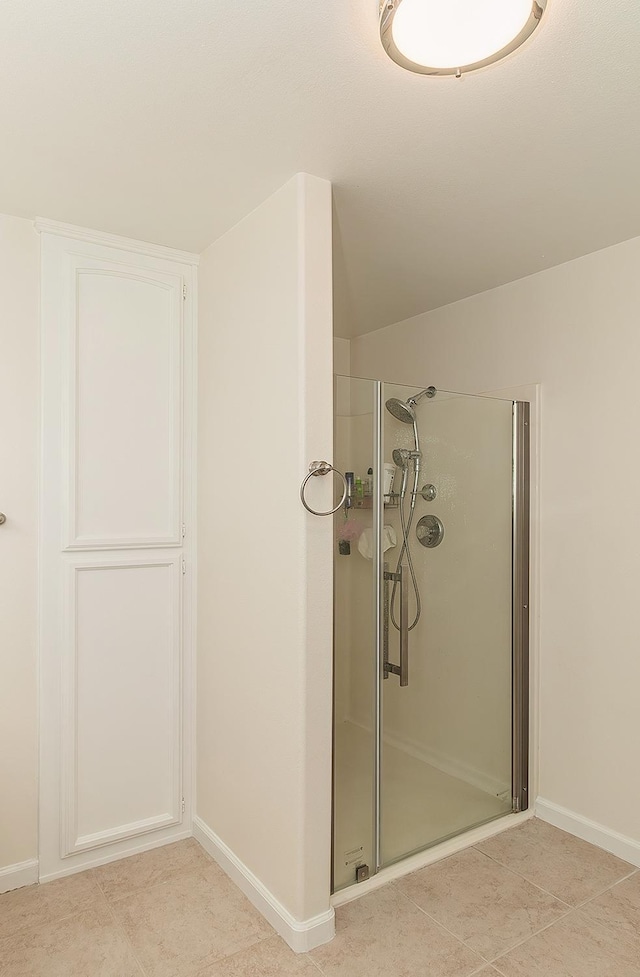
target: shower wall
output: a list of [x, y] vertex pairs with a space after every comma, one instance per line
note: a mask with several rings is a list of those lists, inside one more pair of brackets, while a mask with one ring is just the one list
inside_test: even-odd
[[[507, 666], [511, 645], [511, 410], [503, 401], [483, 402], [481, 412], [470, 398], [437, 394], [433, 401], [422, 401], [417, 410], [423, 455], [420, 485], [433, 484], [438, 492], [434, 502], [418, 498], [411, 539], [414, 566], [422, 599], [422, 615], [410, 637], [410, 682], [414, 691], [410, 698], [392, 678], [386, 682], [385, 725], [390, 740], [442, 770], [493, 795], [510, 795], [511, 779], [511, 676]], [[443, 541], [434, 550], [423, 547], [416, 538], [415, 522], [425, 514], [437, 514], [446, 529]], [[408, 426], [386, 419], [387, 440], [407, 439]], [[398, 540], [402, 540], [398, 510], [388, 509], [384, 520], [395, 527]], [[398, 548], [387, 552], [390, 564], [397, 560]]]

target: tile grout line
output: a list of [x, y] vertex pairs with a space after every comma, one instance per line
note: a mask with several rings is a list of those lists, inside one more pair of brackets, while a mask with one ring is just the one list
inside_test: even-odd
[[569, 909], [575, 908], [554, 893], [528, 878], [521, 873], [500, 861], [491, 855], [474, 846], [474, 850], [488, 858], [495, 864], [509, 872], [513, 875], [540, 891], [549, 896]]
[[482, 964], [477, 970], [472, 971], [469, 977], [481, 970], [488, 962], [485, 957], [457, 935], [446, 926], [436, 919], [429, 913], [416, 903], [407, 895], [398, 888], [398, 894], [416, 908], [432, 922], [438, 927], [443, 930], [460, 944], [473, 953], [480, 957]]
[[[557, 897], [521, 876], [517, 873], [506, 869], [513, 875], [532, 885], [535, 888], [550, 896], [561, 905], [565, 907], [565, 911], [549, 923], [506, 948], [493, 957], [487, 957], [451, 930], [426, 910], [420, 906], [398, 887], [398, 892], [432, 921], [443, 929], [469, 950], [477, 954], [484, 961], [483, 966], [489, 964], [493, 965], [494, 961], [505, 955], [526, 942], [567, 917], [579, 907], [574, 907], [557, 898]], [[494, 862], [502, 868], [508, 868], [498, 862]]]
[[556, 919], [537, 930], [521, 940], [518, 941], [494, 957], [487, 960], [487, 963], [495, 967], [495, 962], [508, 954], [514, 950], [522, 946], [537, 936], [569, 917], [576, 909], [569, 906], [568, 910]]
[[315, 959], [313, 955], [313, 951], [309, 951], [303, 955], [312, 962], [322, 976], [325, 977], [325, 973], [321, 966]]
[[584, 902], [569, 908], [569, 910], [557, 919], [543, 927], [524, 939], [518, 942], [493, 959], [486, 961], [495, 967], [498, 960], [503, 956], [505, 956], [513, 950], [522, 946], [530, 940], [568, 918], [572, 913], [576, 913], [592, 901], [598, 898], [617, 886], [622, 882], [634, 876], [638, 870], [636, 869], [623, 878], [615, 882]]
[[628, 880], [638, 873], [639, 869], [635, 869], [623, 877], [617, 880], [580, 903], [579, 903], [573, 908], [577, 909], [581, 909], [586, 906], [591, 902], [599, 898], [619, 885], [623, 882]]
[[556, 900], [572, 909], [579, 908], [591, 900], [599, 897], [610, 889], [631, 877], [640, 869], [633, 866], [632, 871], [610, 883], [602, 889], [582, 902], [572, 905], [548, 889], [533, 881], [514, 869], [500, 861], [495, 857], [484, 852], [480, 849], [473, 846], [475, 850], [487, 857], [499, 866], [505, 869]]
[[126, 943], [129, 947], [132, 953], [140, 972], [144, 977], [148, 977], [148, 975], [125, 928], [118, 919], [98, 880], [94, 878], [94, 882], [100, 893], [105, 906], [117, 930], [123, 937]]

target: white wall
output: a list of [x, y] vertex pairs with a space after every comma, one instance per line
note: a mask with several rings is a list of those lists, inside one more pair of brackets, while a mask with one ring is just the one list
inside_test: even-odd
[[638, 651], [637, 601], [640, 582], [638, 485], [640, 481], [637, 424], [640, 351], [640, 237], [352, 341], [352, 374], [473, 392], [541, 382], [540, 592], [540, 793], [545, 799], [640, 842], [640, 780], [636, 775], [640, 737], [640, 655]]
[[[331, 191], [327, 182], [301, 173], [204, 252], [200, 266], [199, 397], [199, 563], [197, 815], [296, 921], [306, 921], [329, 910], [330, 832], [332, 600], [331, 566], [332, 521], [307, 515], [297, 494], [309, 460], [332, 456]], [[314, 479], [308, 497], [316, 506], [329, 508], [332, 494], [330, 479]]]
[[0, 527], [0, 797], [0, 870], [37, 857], [37, 727], [36, 652], [38, 409], [38, 238], [30, 221], [0, 215], [0, 510], [7, 515], [7, 523]]

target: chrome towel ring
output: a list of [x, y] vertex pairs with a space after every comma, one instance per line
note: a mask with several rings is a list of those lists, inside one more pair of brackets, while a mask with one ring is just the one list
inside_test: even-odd
[[[345, 476], [326, 461], [312, 461], [309, 466], [309, 471], [302, 482], [300, 489], [300, 498], [302, 503], [306, 510], [312, 514], [319, 516], [328, 516], [333, 514], [339, 510], [346, 500], [348, 488]], [[307, 483], [311, 477], [323, 476], [328, 474], [333, 471], [343, 479], [344, 489], [341, 499], [334, 508], [326, 512], [322, 512], [314, 510], [307, 504], [304, 494]]]

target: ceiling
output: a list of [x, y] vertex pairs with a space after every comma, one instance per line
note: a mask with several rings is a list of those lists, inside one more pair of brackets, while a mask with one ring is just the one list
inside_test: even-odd
[[640, 234], [640, 5], [634, 0], [550, 0], [540, 28], [522, 49], [502, 63], [462, 78], [431, 78], [405, 72], [382, 53], [377, 30], [377, 0], [108, 0], [3, 0], [0, 6], [0, 212], [27, 217], [38, 215], [198, 252], [301, 169], [334, 183], [336, 334], [357, 335]]

